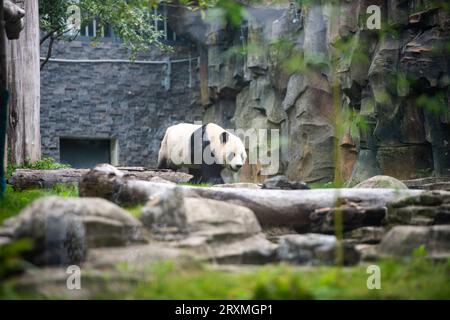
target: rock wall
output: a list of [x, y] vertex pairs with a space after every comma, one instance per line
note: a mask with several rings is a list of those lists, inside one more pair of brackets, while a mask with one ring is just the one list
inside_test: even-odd
[[[130, 166], [156, 166], [160, 143], [167, 127], [178, 122], [191, 122], [202, 119], [203, 109], [199, 103], [199, 84], [197, 72], [198, 63], [195, 59], [189, 66], [189, 62], [172, 63], [170, 76], [170, 88], [166, 91], [165, 82], [167, 75], [166, 64], [93, 63], [78, 63], [49, 62], [41, 74], [41, 121], [42, 151], [44, 156], [52, 156], [59, 161], [59, 138], [97, 138], [117, 139], [119, 154], [119, 165]], [[129, 59], [130, 55], [119, 42], [109, 41], [98, 41], [94, 47], [90, 40], [79, 40], [68, 43], [58, 43], [54, 49], [53, 59]], [[173, 60], [178, 59], [195, 58], [197, 53], [189, 46], [174, 46], [175, 51], [170, 54], [153, 48], [150, 53], [137, 57], [138, 60], [163, 61], [169, 57]], [[189, 87], [189, 68], [191, 68], [191, 87]], [[42, 48], [41, 57], [46, 55], [46, 48]]]
[[[207, 53], [202, 62], [207, 72], [201, 76], [202, 85], [207, 87], [208, 98], [203, 100], [206, 108], [204, 120], [216, 122], [228, 128], [275, 128], [280, 130], [282, 138], [281, 153], [282, 164], [280, 171], [292, 179], [302, 179], [309, 183], [332, 181], [337, 171], [351, 185], [378, 174], [385, 174], [404, 179], [413, 178], [429, 174], [450, 175], [449, 49], [450, 17], [448, 5], [436, 1], [396, 0], [361, 0], [357, 1], [340, 1], [339, 7], [322, 4], [283, 5], [248, 8], [248, 16], [239, 27], [219, 23], [220, 19], [214, 19], [215, 23], [205, 23], [203, 28], [186, 28], [185, 33], [203, 46]], [[381, 7], [381, 30], [369, 30], [367, 9], [371, 4]], [[257, 168], [242, 170], [242, 180], [260, 180]], [[189, 19], [189, 26], [193, 25], [194, 16], [178, 21], [179, 26]], [[199, 31], [204, 32], [204, 37], [199, 36]]]

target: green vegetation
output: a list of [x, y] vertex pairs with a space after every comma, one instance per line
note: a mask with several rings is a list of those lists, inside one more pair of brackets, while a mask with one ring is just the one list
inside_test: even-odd
[[143, 205], [136, 205], [138, 206], [128, 207], [124, 207], [125, 211], [126, 210], [132, 215], [137, 218], [139, 218], [141, 216], [142, 208], [145, 206]]
[[190, 182], [186, 182], [184, 183], [180, 183], [180, 185], [190, 186], [195, 187], [212, 187], [212, 184], [208, 183], [198, 183]]
[[0, 199], [0, 225], [4, 220], [17, 214], [25, 207], [30, 203], [36, 199], [41, 197], [55, 195], [65, 197], [73, 197], [78, 196], [78, 191], [76, 187], [72, 186], [60, 185], [56, 185], [53, 189], [47, 190], [42, 189], [22, 190], [16, 190], [15, 192], [11, 186], [7, 187], [5, 195], [3, 199]]
[[[385, 260], [377, 263], [381, 271], [381, 289], [368, 290], [367, 285], [367, 266], [359, 266], [347, 268], [327, 267], [297, 267], [285, 265], [270, 265], [258, 267], [242, 267], [239, 272], [219, 270], [210, 266], [189, 262], [190, 263], [161, 262], [149, 267], [144, 271], [137, 272], [130, 266], [120, 264], [114, 271], [104, 271], [104, 277], [90, 276], [86, 269], [83, 285], [87, 288], [102, 288], [90, 298], [103, 299], [448, 299], [450, 295], [450, 260], [439, 262], [431, 262], [418, 253], [408, 261]], [[15, 289], [13, 280], [0, 285], [0, 298], [15, 297], [13, 298], [30, 297], [31, 292], [19, 292]], [[128, 284], [125, 287], [118, 284], [124, 281]], [[31, 298], [50, 298], [46, 296], [35, 296]], [[68, 298], [61, 296], [52, 296], [51, 298]]]
[[11, 176], [11, 175], [15, 170], [20, 168], [23, 169], [49, 170], [70, 168], [71, 166], [67, 164], [63, 164], [56, 162], [54, 158], [50, 157], [45, 157], [35, 162], [31, 162], [29, 161], [25, 162], [22, 166], [18, 166], [12, 165], [10, 161], [8, 163], [7, 173], [7, 177]]
[[[15, 274], [20, 273], [25, 269], [27, 265], [25, 261], [21, 258], [21, 254], [32, 247], [32, 242], [27, 239], [23, 239], [16, 241], [9, 244], [0, 246], [0, 281], [10, 277]], [[0, 296], [3, 291], [0, 285]]]
[[311, 268], [307, 267], [300, 268], [286, 265], [273, 265], [247, 269], [241, 272], [230, 272], [215, 270], [207, 266], [191, 265], [178, 265], [167, 262], [154, 266], [149, 277], [128, 291], [120, 293], [106, 291], [100, 298], [170, 299], [432, 299], [448, 299], [450, 295], [450, 260], [440, 263], [434, 263], [426, 259], [421, 255], [417, 255], [407, 262], [388, 260], [377, 263], [381, 269], [381, 290], [368, 290], [367, 285], [367, 277], [366, 266], [360, 266], [348, 268], [326, 267]]
[[334, 182], [328, 182], [324, 183], [316, 182], [317, 183], [312, 183], [307, 185], [312, 189], [324, 189], [341, 188], [344, 187], [340, 184], [338, 185]]

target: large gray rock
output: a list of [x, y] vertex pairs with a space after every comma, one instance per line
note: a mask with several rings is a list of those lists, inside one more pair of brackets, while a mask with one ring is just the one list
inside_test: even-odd
[[193, 241], [196, 243], [207, 243], [217, 241], [221, 241], [234, 240], [254, 235], [262, 231], [257, 219], [252, 211], [245, 207], [220, 201], [207, 199], [185, 197], [179, 188], [173, 189], [163, 189], [163, 191], [153, 196], [142, 210], [141, 221], [155, 233], [159, 239], [174, 240], [173, 236], [178, 234], [180, 238], [190, 237], [187, 242]]
[[239, 238], [244, 238], [261, 232], [261, 227], [253, 211], [245, 207], [221, 201], [207, 199], [193, 198], [185, 198], [185, 205], [188, 225], [191, 232], [197, 236], [204, 237], [209, 241], [217, 239], [222, 240], [228, 239], [235, 240]]
[[118, 206], [103, 199], [93, 198], [64, 198], [52, 196], [38, 199], [26, 207], [18, 216], [8, 219], [0, 229], [0, 235], [15, 239], [30, 238], [33, 242], [33, 250], [26, 256], [35, 264], [59, 264], [76, 263], [84, 260], [88, 249], [97, 247], [124, 246], [129, 244], [146, 242], [145, 233], [140, 222]]
[[314, 232], [331, 234], [335, 232], [336, 228], [335, 223], [336, 214], [340, 214], [342, 217], [342, 225], [343, 231], [348, 231], [359, 228], [369, 226], [381, 226], [386, 213], [386, 207], [382, 206], [366, 207], [361, 207], [355, 204], [350, 204], [332, 208], [323, 208], [315, 210], [310, 216], [311, 224], [311, 230]]
[[199, 245], [193, 242], [189, 245], [188, 243], [189, 239], [180, 244], [183, 248], [189, 248], [193, 250], [203, 259], [213, 262], [223, 264], [263, 264], [277, 261], [276, 260], [276, 251], [277, 245], [267, 240], [265, 236], [261, 233], [242, 239], [235, 241], [214, 242], [208, 245]]
[[422, 225], [445, 224], [450, 224], [450, 192], [446, 191], [428, 191], [418, 196], [412, 196], [396, 202], [390, 203], [386, 218], [386, 222], [391, 225]]
[[166, 243], [154, 242], [150, 242], [149, 244], [137, 245], [126, 247], [102, 248], [97, 248], [90, 251], [85, 266], [98, 269], [115, 267], [120, 264], [124, 264], [135, 270], [144, 270], [153, 264], [158, 262], [171, 260], [172, 261], [177, 260], [177, 261], [193, 259], [196, 258], [193, 252], [188, 252], [185, 250], [171, 246]]
[[[316, 234], [296, 234], [290, 235], [281, 236], [278, 249], [277, 250], [277, 257], [279, 260], [299, 264], [317, 265], [320, 264], [332, 264], [336, 263], [336, 251], [338, 243], [335, 236]], [[343, 252], [344, 264], [348, 265], [357, 263], [359, 260], [359, 255], [353, 247], [352, 245], [343, 243]]]
[[369, 178], [353, 187], [356, 188], [370, 188], [401, 189], [408, 189], [408, 188], [404, 183], [397, 179], [389, 176], [380, 175]]
[[181, 233], [186, 233], [188, 228], [183, 194], [180, 188], [175, 188], [171, 189], [162, 189], [161, 192], [154, 194], [149, 200], [143, 209], [140, 218], [141, 222], [147, 227], [157, 234], [165, 235]]
[[441, 225], [437, 226], [397, 226], [391, 229], [384, 237], [377, 250], [381, 256], [408, 257], [413, 253], [413, 251], [423, 245], [425, 247], [428, 257], [435, 259], [444, 259], [450, 257], [450, 225]]
[[384, 227], [376, 227], [371, 226], [367, 227], [362, 227], [345, 233], [343, 238], [362, 244], [374, 244], [379, 243], [386, 232]]

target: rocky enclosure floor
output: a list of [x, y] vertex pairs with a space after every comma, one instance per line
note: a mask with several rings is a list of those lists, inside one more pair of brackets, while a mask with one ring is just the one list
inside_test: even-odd
[[[423, 281], [427, 291], [417, 297], [428, 296], [450, 298], [448, 284], [450, 248], [450, 192], [439, 190], [411, 190], [399, 181], [389, 177], [375, 177], [351, 189], [297, 190], [306, 188], [302, 183], [287, 182], [281, 177], [272, 178], [264, 186], [243, 184], [209, 187], [178, 185], [159, 177], [156, 181], [139, 180], [109, 165], [101, 165], [83, 174], [79, 183], [79, 197], [50, 196], [37, 198], [16, 215], [5, 221], [0, 228], [1, 277], [5, 280], [1, 293], [10, 292], [10, 296], [95, 298], [100, 297], [135, 297], [168, 298], [191, 294], [207, 297], [232, 298], [282, 298], [283, 292], [296, 298], [330, 298], [354, 294], [363, 297], [407, 297], [409, 287]], [[387, 291], [375, 293], [368, 289], [366, 268], [374, 263], [391, 272], [383, 279], [389, 282]], [[80, 267], [84, 290], [67, 290], [67, 268], [70, 264]], [[14, 245], [31, 238], [32, 247], [16, 253], [24, 258], [27, 267], [18, 269], [6, 268], [14, 255]], [[178, 295], [171, 286], [181, 285], [182, 279], [193, 282]], [[420, 274], [420, 268], [434, 271], [411, 280], [410, 274]], [[403, 278], [401, 269], [409, 276]], [[353, 277], [354, 281], [342, 281]], [[349, 286], [355, 286], [355, 293]]]

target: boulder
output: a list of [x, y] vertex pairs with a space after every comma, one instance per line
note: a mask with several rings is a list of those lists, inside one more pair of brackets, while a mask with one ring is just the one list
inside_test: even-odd
[[191, 234], [197, 237], [202, 237], [207, 242], [218, 241], [233, 241], [251, 236], [261, 232], [261, 227], [253, 212], [249, 209], [245, 207], [221, 201], [197, 198], [191, 198], [187, 197], [184, 202], [186, 210], [187, 222]]
[[342, 215], [342, 225], [343, 231], [348, 231], [368, 226], [379, 226], [381, 225], [386, 213], [386, 207], [382, 206], [362, 207], [354, 203], [349, 203], [333, 208], [327, 207], [325, 208], [317, 209], [310, 214], [311, 226], [312, 232], [331, 234], [335, 233], [335, 218], [338, 213]]
[[[281, 236], [278, 249], [277, 250], [277, 259], [297, 264], [317, 265], [322, 264], [334, 264], [336, 261], [336, 253], [338, 242], [335, 236], [327, 235], [315, 234], [309, 233], [311, 234], [297, 234]], [[359, 255], [352, 245], [343, 243], [344, 263], [346, 265], [356, 264], [359, 260]]]
[[263, 189], [272, 189], [293, 190], [311, 189], [303, 182], [299, 181], [290, 181], [287, 177], [282, 175], [277, 175], [279, 176], [272, 177], [265, 180], [262, 186]]
[[377, 188], [398, 189], [408, 189], [408, 188], [404, 183], [397, 179], [389, 176], [379, 175], [372, 177], [354, 186], [354, 188]]
[[360, 257], [361, 262], [371, 262], [376, 261], [379, 257], [377, 251], [377, 245], [371, 244], [358, 244], [356, 245], [355, 246], [355, 250], [359, 253]]
[[175, 240], [171, 237], [167, 238], [168, 234], [179, 234], [179, 239], [190, 237], [184, 242], [205, 243], [213, 242], [217, 240], [223, 241], [241, 239], [261, 232], [261, 228], [257, 219], [252, 211], [245, 207], [220, 201], [207, 199], [184, 197], [179, 188], [165, 190], [153, 196], [142, 210], [141, 220], [145, 226], [150, 228], [154, 234], [163, 236], [163, 238], [156, 236], [161, 240]]
[[377, 227], [369, 226], [367, 227], [362, 227], [345, 233], [344, 238], [358, 243], [367, 244], [375, 244], [380, 242], [382, 238], [385, 233], [385, 229], [382, 227]]
[[[223, 264], [264, 264], [274, 262], [276, 261], [276, 251], [277, 245], [268, 241], [262, 233], [260, 233], [241, 240], [230, 242], [218, 242], [212, 245], [199, 247], [191, 246], [202, 258], [212, 262]], [[183, 245], [186, 246], [186, 241]]]
[[386, 218], [386, 222], [390, 225], [422, 225], [445, 224], [450, 224], [450, 192], [446, 191], [428, 191], [418, 196], [408, 197], [402, 200], [390, 203]]
[[377, 250], [380, 256], [407, 257], [410, 257], [414, 250], [423, 245], [429, 258], [438, 259], [445, 259], [450, 257], [450, 225], [440, 225], [438, 226], [397, 226], [391, 229], [383, 238]]
[[275, 245], [267, 240], [261, 232], [261, 228], [253, 212], [245, 207], [220, 201], [200, 198], [183, 197], [179, 188], [164, 191], [152, 197], [142, 211], [141, 219], [144, 224], [152, 230], [153, 239], [169, 241], [168, 245], [188, 250], [195, 253], [202, 259], [210, 260], [221, 263], [264, 263], [273, 261]]
[[151, 229], [156, 234], [160, 234], [166, 236], [166, 237], [171, 234], [183, 233], [187, 232], [187, 220], [183, 195], [180, 188], [175, 188], [171, 189], [162, 189], [161, 192], [154, 194], [149, 200], [143, 209], [140, 218], [141, 222], [147, 227]]
[[136, 270], [143, 270], [153, 264], [160, 261], [188, 259], [194, 258], [193, 252], [189, 253], [182, 249], [167, 245], [167, 243], [152, 242], [148, 244], [136, 245], [125, 247], [103, 248], [97, 248], [90, 251], [86, 262], [86, 266], [98, 269], [101, 268], [115, 267], [119, 264], [124, 264]]
[[27, 254], [27, 258], [36, 264], [60, 264], [77, 263], [84, 260], [89, 248], [113, 246], [124, 246], [129, 244], [146, 242], [145, 234], [140, 222], [118, 206], [103, 199], [93, 198], [64, 198], [53, 196], [38, 199], [31, 203], [17, 216], [6, 220], [1, 229], [0, 233], [13, 239], [30, 238], [33, 242], [33, 249]]

